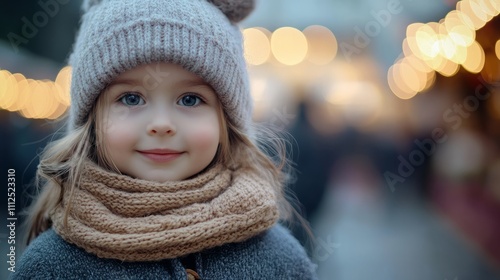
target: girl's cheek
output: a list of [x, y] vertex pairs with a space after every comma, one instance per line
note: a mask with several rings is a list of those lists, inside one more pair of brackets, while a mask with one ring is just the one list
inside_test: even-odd
[[193, 140], [198, 147], [202, 149], [207, 149], [215, 147], [219, 144], [220, 137], [219, 135], [219, 131], [218, 127], [216, 128], [205, 127], [207, 126], [198, 129], [194, 131], [193, 132], [189, 138]]
[[124, 106], [111, 106], [107, 115], [103, 123], [103, 128], [105, 133], [115, 132], [115, 130], [124, 128], [122, 127], [131, 121], [129, 119], [131, 112], [129, 108]]

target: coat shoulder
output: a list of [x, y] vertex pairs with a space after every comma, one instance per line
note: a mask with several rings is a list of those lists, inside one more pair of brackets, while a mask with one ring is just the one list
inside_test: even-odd
[[53, 278], [52, 269], [57, 267], [64, 266], [65, 262], [64, 260], [70, 250], [72, 251], [69, 244], [66, 244], [51, 228], [41, 234], [29, 244], [21, 256], [16, 266], [15, 272], [11, 275], [11, 279], [21, 279], [42, 278], [46, 279]]
[[301, 245], [291, 234], [287, 229], [280, 225], [277, 225], [265, 232], [244, 242], [228, 244], [208, 251], [204, 253], [209, 255], [207, 263], [211, 270], [216, 271], [222, 275], [232, 275], [237, 278], [238, 275], [243, 275], [248, 279], [317, 279], [316, 272], [316, 265], [312, 263]]

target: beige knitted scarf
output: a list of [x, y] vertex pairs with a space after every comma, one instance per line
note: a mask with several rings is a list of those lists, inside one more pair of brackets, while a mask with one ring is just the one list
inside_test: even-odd
[[[152, 261], [170, 258], [174, 258], [224, 244], [243, 241], [269, 228], [277, 221], [278, 215], [277, 203], [271, 186], [256, 175], [239, 170], [233, 171], [215, 167], [194, 178], [183, 181], [160, 183], [136, 179], [106, 171], [92, 163], [85, 163], [81, 181], [75, 189], [69, 205], [70, 193], [65, 191], [62, 202], [51, 214], [54, 229], [67, 241], [74, 244], [99, 257], [117, 259], [125, 261]], [[70, 205], [66, 228], [64, 224], [65, 208]]]

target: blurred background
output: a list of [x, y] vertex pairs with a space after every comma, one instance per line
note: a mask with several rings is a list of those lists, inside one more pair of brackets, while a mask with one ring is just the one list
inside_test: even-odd
[[[349, 0], [260, 0], [253, 14], [242, 22], [245, 52], [255, 105], [254, 119], [290, 135], [290, 158], [295, 162], [296, 180], [287, 187], [298, 199], [297, 208], [309, 222], [314, 238], [309, 237], [297, 224], [289, 225], [317, 265], [320, 279], [500, 279], [500, 31], [500, 0]], [[17, 224], [22, 221], [21, 211], [30, 203], [38, 155], [47, 142], [56, 137], [63, 124], [57, 121], [70, 107], [69, 86], [71, 69], [66, 64], [78, 28], [81, 1], [41, 0], [37, 1], [4, 1], [0, 9], [0, 168], [5, 183], [10, 169], [15, 170]], [[2, 225], [1, 242], [2, 267], [0, 278], [7, 278], [8, 231]], [[7, 225], [7, 182], [3, 188], [0, 217]], [[17, 226], [16, 258], [22, 255], [21, 230]]]

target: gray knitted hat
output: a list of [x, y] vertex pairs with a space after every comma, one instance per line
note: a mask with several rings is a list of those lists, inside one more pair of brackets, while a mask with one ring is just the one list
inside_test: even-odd
[[101, 91], [119, 74], [142, 64], [161, 62], [175, 63], [196, 74], [212, 86], [217, 93], [227, 115], [242, 131], [248, 131], [251, 120], [252, 105], [247, 72], [243, 54], [241, 32], [236, 24], [248, 15], [254, 7], [254, 0], [84, 0], [83, 8], [85, 12], [69, 63], [72, 67], [71, 102], [69, 125], [70, 129], [84, 124]]

